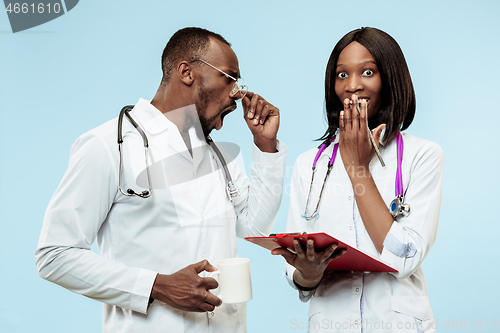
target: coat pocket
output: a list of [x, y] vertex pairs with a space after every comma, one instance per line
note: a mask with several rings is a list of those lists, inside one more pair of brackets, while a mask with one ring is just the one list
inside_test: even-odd
[[427, 296], [408, 297], [396, 296], [391, 297], [392, 325], [393, 332], [401, 333], [404, 332], [413, 332], [418, 333], [431, 332], [435, 332], [435, 329], [431, 307]]
[[395, 312], [399, 313], [422, 320], [432, 319], [433, 316], [428, 297], [425, 296], [411, 297], [393, 296], [391, 299], [391, 310]]

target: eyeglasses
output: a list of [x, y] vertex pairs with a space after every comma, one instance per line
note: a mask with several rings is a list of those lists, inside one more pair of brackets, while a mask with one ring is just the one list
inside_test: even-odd
[[214, 66], [207, 62], [202, 59], [198, 59], [194, 61], [200, 61], [213, 68], [223, 74], [226, 78], [234, 80], [235, 82], [230, 93], [231, 93], [231, 95], [236, 97], [236, 101], [241, 101], [245, 96], [247, 94], [248, 88], [244, 83], [243, 79], [241, 78], [237, 79]]

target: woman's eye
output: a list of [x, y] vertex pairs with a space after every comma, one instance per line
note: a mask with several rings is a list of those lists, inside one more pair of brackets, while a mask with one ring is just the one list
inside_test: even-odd
[[373, 71], [371, 69], [367, 69], [363, 71], [363, 75], [368, 76], [369, 76], [373, 75]]
[[347, 73], [345, 72], [341, 72], [337, 74], [337, 77], [341, 79], [343, 79], [347, 78]]

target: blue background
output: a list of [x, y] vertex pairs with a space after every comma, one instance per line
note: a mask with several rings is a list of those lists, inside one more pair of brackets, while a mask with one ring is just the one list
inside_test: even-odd
[[[0, 331], [8, 332], [99, 332], [101, 328], [101, 304], [42, 280], [36, 272], [34, 255], [45, 209], [67, 166], [70, 146], [80, 134], [116, 116], [123, 105], [136, 103], [140, 97], [152, 99], [161, 80], [160, 57], [166, 42], [175, 31], [186, 26], [200, 26], [222, 34], [231, 43], [239, 59], [242, 74], [250, 88], [280, 108], [282, 117], [279, 138], [288, 144], [287, 170], [285, 184], [289, 184], [293, 163], [300, 153], [315, 146], [313, 140], [324, 132], [324, 71], [332, 48], [345, 33], [362, 26], [373, 26], [388, 32], [399, 42], [410, 68], [417, 96], [417, 115], [408, 132], [439, 143], [446, 154], [441, 216], [437, 241], [423, 265], [431, 304], [441, 331], [452, 331], [452, 320], [465, 323], [467, 328], [458, 331], [472, 331], [469, 326], [499, 324], [498, 283], [499, 265], [498, 234], [498, 130], [499, 118], [498, 95], [500, 42], [498, 20], [500, 1], [372, 1], [230, 1], [95, 1], [85, 0], [59, 18], [24, 32], [12, 34], [6, 13], [0, 13], [0, 105], [1, 114], [0, 213]], [[240, 241], [240, 256], [251, 258], [254, 299], [248, 303], [248, 332], [293, 332], [291, 321], [307, 321], [307, 308], [281, 276], [283, 260], [254, 245]], [[234, 142], [242, 147], [247, 168], [251, 161], [251, 135], [243, 121], [240, 107], [224, 121], [224, 128], [213, 135], [216, 140]], [[285, 229], [289, 192], [285, 193], [274, 231], [279, 232]], [[450, 328], [443, 327], [448, 319]]]

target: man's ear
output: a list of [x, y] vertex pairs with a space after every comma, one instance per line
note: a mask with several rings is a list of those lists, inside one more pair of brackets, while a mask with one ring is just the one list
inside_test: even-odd
[[192, 69], [193, 68], [189, 62], [185, 61], [181, 61], [177, 67], [177, 72], [181, 81], [185, 84], [189, 86], [193, 84], [194, 80]]

